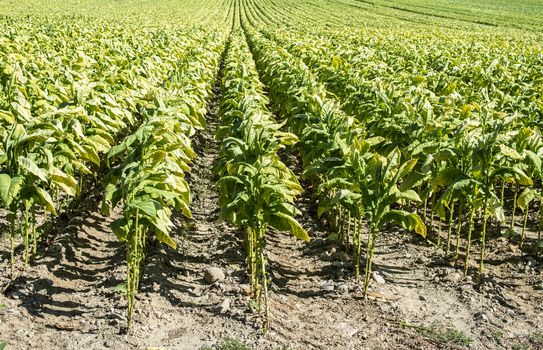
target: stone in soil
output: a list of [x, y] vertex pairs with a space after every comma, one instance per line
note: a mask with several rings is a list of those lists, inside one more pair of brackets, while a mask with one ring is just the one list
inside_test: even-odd
[[376, 271], [372, 273], [372, 277], [375, 282], [379, 284], [385, 284], [386, 282], [384, 278], [377, 272]]
[[222, 281], [225, 279], [225, 275], [222, 269], [221, 269], [217, 267], [211, 267], [207, 269], [206, 269], [204, 273], [204, 279], [208, 284], [212, 284], [218, 281]]
[[218, 313], [221, 314], [223, 314], [229, 311], [230, 310], [231, 302], [229, 298], [225, 298], [219, 305], [215, 306], [214, 310]]

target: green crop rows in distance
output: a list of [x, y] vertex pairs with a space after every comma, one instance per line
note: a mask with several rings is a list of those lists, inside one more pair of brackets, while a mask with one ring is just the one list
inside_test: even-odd
[[[155, 239], [176, 249], [172, 210], [191, 218], [190, 184], [184, 179], [196, 155], [190, 138], [207, 127], [206, 115], [215, 85], [219, 85], [218, 139], [221, 148], [214, 167], [222, 217], [240, 230], [243, 237], [253, 298], [264, 303], [265, 320], [269, 312], [266, 232], [271, 229], [288, 232], [305, 241], [312, 239], [300, 222], [297, 201], [304, 190], [318, 202], [317, 217], [326, 219], [328, 231], [338, 237], [338, 245], [353, 257], [353, 277], [360, 278], [367, 296], [375, 248], [385, 226], [411, 231], [455, 258], [463, 255], [464, 274], [484, 274], [485, 242], [499, 231], [534, 257], [541, 254], [543, 123], [543, 9], [536, 0], [474, 2], [439, 0], [431, 4], [418, 0], [310, 0], [303, 2], [285, 0], [127, 1], [90, 0], [49, 2], [4, 0], [0, 26], [0, 215], [8, 221], [6, 238], [11, 251], [10, 276], [27, 267], [47, 234], [50, 217], [79, 205], [87, 190], [103, 187], [102, 212], [115, 218], [110, 229], [127, 248], [127, 273], [128, 325], [131, 319], [148, 241]], [[300, 169], [290, 169], [283, 160], [285, 153], [299, 159]], [[475, 259], [479, 269], [469, 270], [469, 261]], [[23, 247], [21, 257], [14, 254], [18, 245]]]

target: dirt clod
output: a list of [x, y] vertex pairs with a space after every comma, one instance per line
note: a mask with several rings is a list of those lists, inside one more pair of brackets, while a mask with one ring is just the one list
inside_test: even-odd
[[204, 277], [205, 281], [209, 284], [214, 284], [212, 283], [224, 281], [225, 277], [223, 270], [217, 267], [211, 267], [206, 269], [204, 273]]

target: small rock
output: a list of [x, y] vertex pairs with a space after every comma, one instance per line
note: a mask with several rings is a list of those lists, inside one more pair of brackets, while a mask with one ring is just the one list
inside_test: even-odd
[[345, 322], [339, 322], [341, 323], [337, 323], [334, 328], [335, 328], [343, 333], [346, 337], [350, 338], [354, 336], [357, 332], [358, 334], [358, 329], [351, 326], [349, 323]]
[[454, 271], [452, 271], [444, 276], [443, 281], [446, 282], [454, 283], [458, 283], [463, 279], [463, 275], [461, 273]]
[[422, 257], [419, 257], [414, 261], [418, 264], [424, 264], [426, 261], [427, 260]]
[[221, 314], [223, 314], [229, 311], [230, 309], [231, 303], [229, 298], [225, 298], [219, 305], [215, 306], [214, 310], [218, 313]]
[[419, 295], [419, 299], [422, 301], [427, 301], [427, 298], [423, 295]]
[[478, 312], [474, 314], [474, 319], [477, 320], [485, 321], [485, 322], [489, 320], [488, 316], [486, 314], [482, 312]]
[[337, 290], [342, 293], [348, 293], [349, 289], [348, 285], [344, 283], [342, 283], [337, 286]]
[[225, 279], [225, 275], [222, 269], [221, 269], [217, 267], [209, 267], [204, 273], [204, 279], [208, 284], [212, 284], [218, 281], [222, 281]]
[[384, 284], [386, 283], [385, 279], [377, 272], [375, 270], [372, 274], [372, 277], [375, 282], [379, 284]]
[[326, 291], [333, 291], [335, 288], [334, 283], [331, 281], [324, 281], [326, 282], [322, 283], [320, 289]]
[[104, 344], [104, 345], [106, 348], [110, 348], [113, 347], [113, 341], [111, 340], [107, 340]]

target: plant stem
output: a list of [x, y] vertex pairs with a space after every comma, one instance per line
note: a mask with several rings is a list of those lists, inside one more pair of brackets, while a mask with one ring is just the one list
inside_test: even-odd
[[425, 223], [427, 220], [427, 216], [426, 218], [427, 212], [427, 205], [428, 199], [427, 196], [424, 200], [423, 205], [423, 219]]
[[441, 242], [442, 226], [442, 222], [441, 217], [438, 217], [438, 221], [437, 226], [438, 224], [437, 236], [436, 249], [439, 249], [441, 246]]
[[15, 263], [14, 254], [15, 246], [14, 242], [15, 230], [15, 214], [10, 214], [10, 250], [11, 252], [10, 257], [11, 277], [12, 281], [14, 278], [14, 267]]
[[368, 238], [368, 243], [366, 259], [365, 281], [364, 282], [364, 298], [367, 299], [367, 293], [371, 277], [372, 261], [375, 244], [376, 238], [376, 230], [372, 228], [370, 231]]
[[433, 233], [433, 226], [434, 222], [433, 218], [435, 210], [436, 195], [435, 197], [433, 192], [432, 191], [431, 198], [431, 206], [430, 213], [428, 233], [430, 234]]
[[33, 203], [31, 213], [31, 229], [33, 244], [33, 255], [35, 256], [37, 252], [37, 242], [36, 219], [35, 206]]
[[135, 217], [134, 230], [131, 237], [128, 249], [127, 266], [127, 282], [128, 304], [128, 327], [130, 330], [131, 326], [135, 299], [135, 289], [137, 285], [137, 259], [138, 253], [139, 219], [139, 209], [136, 209]]
[[43, 219], [43, 223], [41, 227], [41, 237], [42, 242], [47, 240], [47, 234], [46, 236], [47, 230], [46, 224], [47, 226], [48, 224], [48, 212], [46, 211], [44, 211]]
[[338, 239], [341, 245], [343, 242], [343, 221], [342, 223], [343, 215], [343, 210], [341, 206], [340, 206], [338, 210], [338, 212], [336, 224], [336, 228], [338, 231]]
[[501, 206], [504, 207], [504, 198], [505, 184], [505, 180], [501, 182], [501, 196], [500, 198]]
[[510, 226], [510, 230], [513, 230], [515, 219], [516, 210], [517, 204], [517, 200], [519, 188], [518, 182], [515, 187], [513, 202], [512, 214], [511, 219]]
[[265, 328], [267, 329], [269, 326], [269, 309], [268, 288], [267, 286], [268, 282], [266, 268], [266, 258], [265, 260], [263, 249], [262, 249], [260, 253], [260, 260], [262, 277], [263, 281], [264, 299], [264, 313], [266, 324]]
[[450, 249], [451, 235], [453, 227], [454, 211], [454, 201], [451, 206], [450, 212], [448, 225], [447, 240], [447, 245], [446, 252], [447, 256], [450, 252]]
[[471, 235], [473, 230], [474, 224], [475, 207], [473, 205], [469, 216], [469, 225], [467, 241], [465, 256], [464, 267], [464, 273], [465, 277], [467, 275], [469, 258], [470, 253], [471, 239]]
[[486, 242], [487, 219], [486, 214], [487, 203], [486, 198], [484, 202], [483, 215], [482, 219], [483, 221], [483, 226], [481, 236], [481, 252], [479, 270], [479, 274], [482, 275], [484, 267], [485, 248]]
[[257, 292], [256, 281], [255, 257], [254, 244], [254, 239], [253, 230], [251, 227], [247, 227], [247, 233], [248, 255], [248, 264], [250, 273], [251, 287], [251, 293], [254, 299], [257, 297], [256, 292]]
[[527, 224], [527, 221], [529, 212], [529, 208], [528, 205], [525, 209], [524, 215], [523, 224], [520, 241], [520, 248], [524, 247], [523, 246], [525, 236], [525, 232]]
[[540, 203], [539, 219], [538, 234], [537, 245], [536, 250], [536, 254], [539, 256], [541, 248], [541, 234], [543, 227], [543, 200], [541, 200]]
[[347, 216], [347, 231], [345, 247], [348, 252], [350, 248], [351, 232], [351, 213], [352, 212], [348, 211]]
[[361, 217], [357, 220], [355, 217], [355, 228], [356, 242], [355, 261], [355, 277], [358, 281], [359, 275], [360, 258], [361, 246], [361, 233], [362, 221]]
[[25, 211], [24, 236], [24, 243], [25, 247], [24, 254], [24, 265], [25, 269], [28, 265], [29, 255], [29, 208], [30, 206], [27, 201], [25, 204]]
[[458, 258], [459, 254], [459, 238], [461, 233], [462, 227], [462, 219], [464, 208], [464, 203], [461, 201], [460, 203], [458, 221], [456, 233], [456, 245], [454, 258]]
[[60, 189], [57, 185], [55, 188], [55, 203], [57, 206], [56, 210], [59, 212], [61, 207], [59, 199], [60, 195]]

